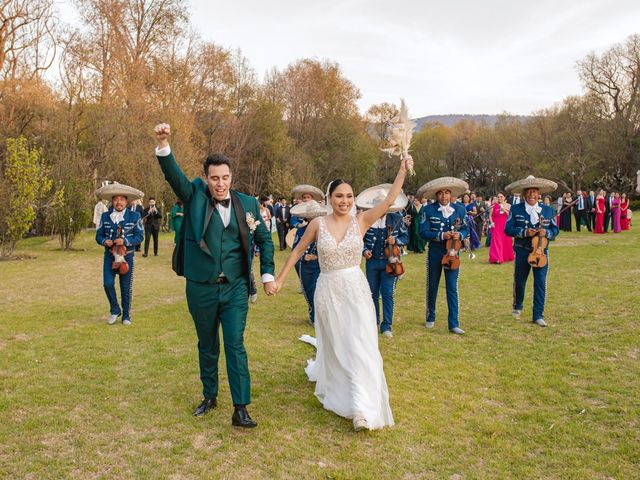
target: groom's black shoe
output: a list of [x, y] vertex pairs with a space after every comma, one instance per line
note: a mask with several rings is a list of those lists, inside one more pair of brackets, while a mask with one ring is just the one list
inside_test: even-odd
[[242, 406], [236, 406], [232, 418], [232, 425], [234, 426], [246, 428], [253, 428], [257, 426], [257, 422], [252, 420], [246, 408], [243, 404]]
[[195, 410], [193, 414], [194, 416], [199, 417], [204, 415], [210, 410], [215, 408], [217, 404], [215, 397], [210, 399], [205, 398], [201, 403]]

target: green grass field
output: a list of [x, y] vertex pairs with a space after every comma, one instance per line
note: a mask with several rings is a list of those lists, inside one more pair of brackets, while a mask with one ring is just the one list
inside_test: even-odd
[[[513, 264], [489, 265], [484, 247], [473, 262], [464, 256], [460, 280], [461, 324], [468, 334], [458, 338], [446, 330], [446, 306], [442, 287], [436, 328], [424, 329], [424, 255], [406, 255], [407, 276], [398, 284], [394, 338], [380, 340], [396, 427], [355, 434], [350, 422], [322, 409], [303, 370], [314, 349], [296, 339], [303, 333], [313, 334], [306, 321], [306, 306], [292, 273], [285, 291], [274, 299], [262, 295], [250, 309], [246, 340], [252, 375], [253, 403], [249, 410], [260, 426], [252, 431], [239, 431], [230, 426], [232, 407], [223, 365], [218, 409], [198, 420], [190, 414], [201, 398], [195, 332], [184, 300], [184, 281], [170, 270], [171, 236], [162, 235], [160, 257], [136, 258], [132, 327], [107, 326], [108, 306], [101, 284], [102, 253], [89, 231], [78, 239], [75, 252], [59, 252], [56, 239], [33, 238], [20, 242], [18, 254], [35, 255], [34, 259], [0, 262], [0, 478], [191, 478], [474, 479], [478, 478], [615, 479], [640, 478], [640, 343], [639, 312], [640, 235], [634, 231], [616, 235], [564, 234], [552, 245], [546, 314], [549, 329], [531, 325], [531, 284], [521, 322], [511, 318]], [[276, 262], [281, 267], [285, 257], [278, 252]]]

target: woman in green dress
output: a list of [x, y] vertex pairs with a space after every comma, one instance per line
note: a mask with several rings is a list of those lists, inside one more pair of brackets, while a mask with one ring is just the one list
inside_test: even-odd
[[179, 199], [172, 209], [171, 213], [171, 217], [170, 224], [171, 222], [171, 227], [174, 231], [174, 243], [177, 244], [182, 223], [184, 215], [183, 203]]
[[420, 228], [421, 214], [422, 205], [419, 198], [415, 198], [412, 203], [409, 209], [409, 213], [411, 217], [411, 224], [409, 232], [409, 242], [407, 248], [415, 253], [423, 253], [425, 250], [425, 245], [426, 241], [421, 237], [419, 232]]

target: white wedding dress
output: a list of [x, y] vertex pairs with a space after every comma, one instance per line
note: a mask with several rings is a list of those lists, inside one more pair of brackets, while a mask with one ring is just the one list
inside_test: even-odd
[[325, 408], [343, 417], [350, 418], [361, 416], [365, 418], [370, 430], [394, 425], [382, 360], [378, 347], [378, 338], [375, 311], [368, 282], [360, 267], [363, 243], [356, 217], [353, 216], [343, 240], [338, 243], [327, 229], [324, 218], [320, 218], [317, 248], [321, 272], [317, 282], [315, 297], [315, 328], [317, 343], [316, 360], [309, 360], [305, 370], [310, 380], [316, 382], [315, 394]]

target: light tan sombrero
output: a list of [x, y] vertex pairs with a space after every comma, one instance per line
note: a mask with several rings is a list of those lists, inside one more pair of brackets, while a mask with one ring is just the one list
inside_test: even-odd
[[302, 199], [303, 194], [310, 194], [316, 202], [320, 202], [324, 199], [324, 195], [322, 191], [318, 188], [311, 185], [302, 184], [297, 186], [293, 188], [291, 194], [294, 199]]
[[528, 177], [511, 183], [504, 189], [509, 193], [513, 193], [522, 194], [524, 190], [531, 188], [537, 188], [540, 194], [549, 193], [555, 191], [558, 187], [557, 183], [553, 182], [553, 181], [541, 178], [537, 178], [530, 174]]
[[126, 197], [128, 201], [138, 200], [144, 197], [144, 193], [141, 191], [130, 186], [116, 182], [114, 182], [98, 188], [95, 192], [95, 196], [99, 199], [111, 202], [112, 198], [117, 195], [122, 195]]
[[468, 183], [458, 178], [452, 177], [440, 177], [426, 183], [419, 188], [415, 197], [421, 200], [423, 198], [436, 199], [437, 192], [443, 190], [450, 190], [452, 195], [456, 197], [460, 196], [469, 190], [469, 186]]
[[[360, 193], [356, 198], [355, 203], [356, 207], [362, 209], [371, 209], [386, 199], [392, 185], [387, 183], [368, 188]], [[408, 205], [408, 197], [401, 191], [394, 203], [387, 211], [389, 213], [401, 211]]]
[[292, 216], [296, 216], [302, 218], [310, 219], [326, 215], [330, 212], [327, 207], [318, 203], [316, 200], [311, 200], [306, 202], [302, 202], [292, 207], [290, 212]]

